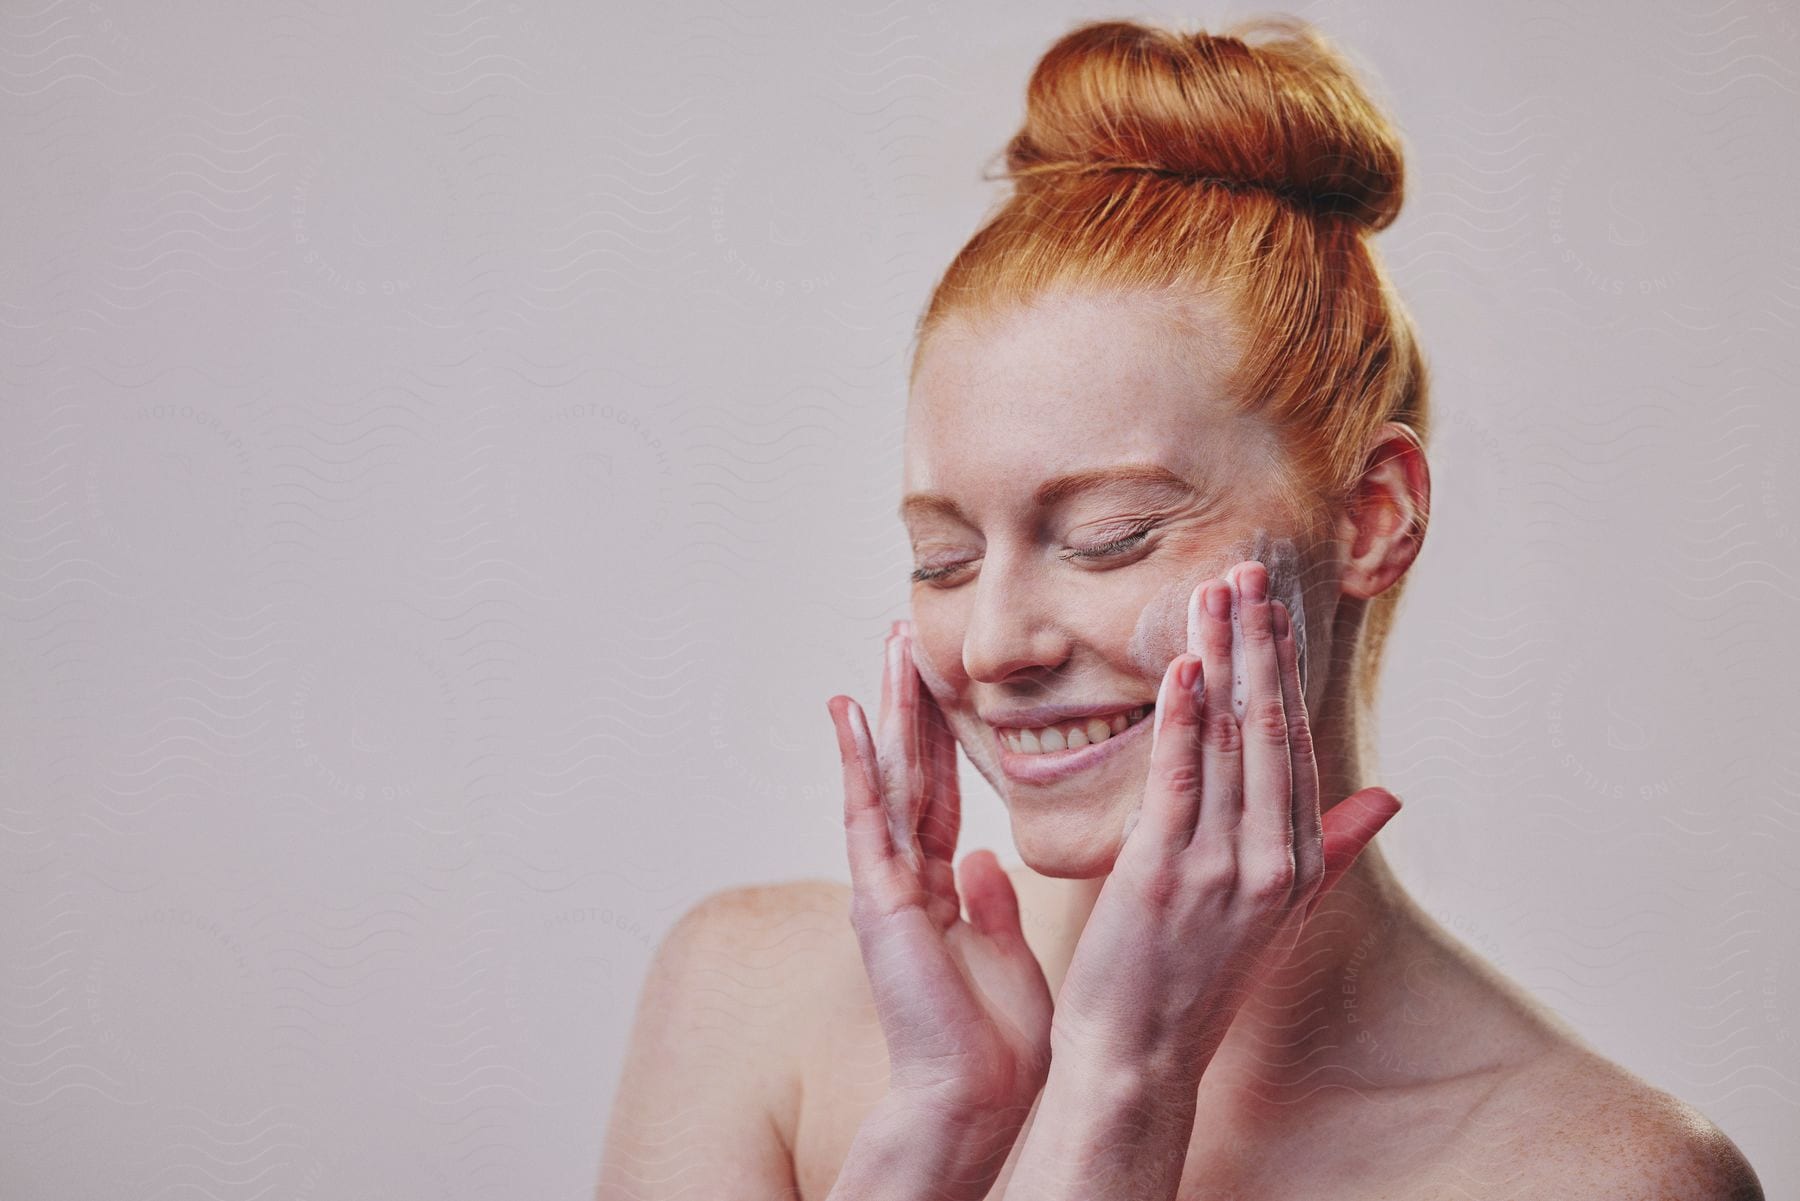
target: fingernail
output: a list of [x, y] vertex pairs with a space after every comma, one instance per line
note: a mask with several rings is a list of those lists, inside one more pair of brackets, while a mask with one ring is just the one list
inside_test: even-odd
[[1166, 671], [1159, 687], [1159, 692], [1154, 709], [1152, 753], [1154, 752], [1164, 715], [1167, 709], [1170, 692], [1169, 686], [1170, 678], [1173, 672]]
[[1275, 600], [1271, 605], [1274, 631], [1277, 637], [1286, 637], [1290, 631], [1290, 622], [1284, 603]]
[[1249, 567], [1240, 568], [1238, 584], [1242, 597], [1252, 602], [1259, 602], [1266, 599], [1266, 586], [1267, 582], [1266, 571], [1259, 571]]
[[1177, 675], [1180, 686], [1190, 691], [1195, 691], [1202, 669], [1202, 661], [1197, 658], [1191, 658], [1177, 669]]
[[1229, 586], [1209, 584], [1206, 590], [1205, 602], [1208, 613], [1215, 619], [1224, 619], [1229, 616], [1231, 600]]

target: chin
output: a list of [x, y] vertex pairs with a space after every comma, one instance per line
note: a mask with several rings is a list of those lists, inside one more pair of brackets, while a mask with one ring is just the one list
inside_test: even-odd
[[1047, 877], [1073, 879], [1097, 878], [1110, 873], [1122, 843], [1123, 815], [1109, 812], [1097, 820], [1096, 815], [1073, 810], [1051, 813], [1013, 814], [1011, 823], [1015, 847], [1023, 863], [1033, 871]]

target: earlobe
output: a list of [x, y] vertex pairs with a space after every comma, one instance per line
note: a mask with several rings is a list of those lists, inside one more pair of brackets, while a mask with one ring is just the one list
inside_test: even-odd
[[1429, 518], [1430, 474], [1423, 446], [1416, 432], [1403, 422], [1387, 422], [1373, 440], [1365, 461], [1367, 465], [1338, 521], [1338, 534], [1346, 550], [1341, 585], [1344, 594], [1361, 599], [1373, 598], [1394, 585], [1411, 566], [1421, 550]]

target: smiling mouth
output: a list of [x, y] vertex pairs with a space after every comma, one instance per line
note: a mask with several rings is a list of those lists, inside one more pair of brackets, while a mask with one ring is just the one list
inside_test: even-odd
[[1097, 715], [1044, 727], [1028, 728], [995, 727], [1000, 743], [1007, 751], [1024, 755], [1039, 755], [1078, 749], [1104, 742], [1142, 721], [1153, 712], [1154, 705], [1143, 705], [1109, 715]]

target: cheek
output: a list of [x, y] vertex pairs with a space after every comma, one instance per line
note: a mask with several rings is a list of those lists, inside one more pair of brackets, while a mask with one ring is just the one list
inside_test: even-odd
[[933, 697], [945, 702], [956, 693], [954, 689], [932, 655], [927, 644], [923, 639], [915, 638], [913, 644], [913, 657], [921, 679]]
[[1146, 679], [1160, 680], [1172, 660], [1186, 649], [1186, 611], [1188, 596], [1203, 576], [1197, 576], [1192, 582], [1182, 578], [1161, 587], [1142, 608], [1128, 643], [1128, 655]]
[[1247, 560], [1261, 561], [1269, 573], [1270, 596], [1285, 603], [1293, 619], [1298, 663], [1303, 687], [1306, 676], [1306, 620], [1302, 560], [1294, 540], [1272, 537], [1266, 529], [1259, 529], [1253, 537], [1206, 561], [1159, 588], [1142, 607], [1127, 646], [1132, 662], [1149, 678], [1160, 680], [1171, 661], [1188, 649], [1188, 602], [1192, 593], [1201, 583], [1221, 577], [1236, 563]]

